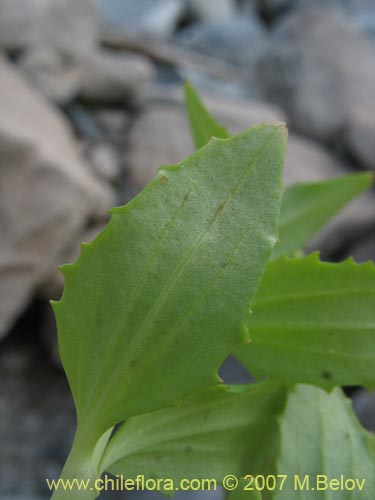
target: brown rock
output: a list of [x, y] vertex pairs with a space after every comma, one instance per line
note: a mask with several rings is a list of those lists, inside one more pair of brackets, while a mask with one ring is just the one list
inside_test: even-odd
[[98, 42], [100, 31], [100, 19], [96, 0], [0, 0], [0, 47], [11, 50], [18, 50], [27, 47], [52, 47], [77, 52], [86, 51]]
[[90, 217], [101, 218], [112, 201], [111, 193], [92, 176], [78, 154], [67, 124], [59, 114], [39, 95], [35, 93], [9, 65], [0, 59], [0, 234], [0, 336], [5, 333], [27, 302], [34, 290], [59, 263], [59, 251], [81, 231]]
[[150, 62], [144, 57], [133, 54], [119, 54], [106, 50], [98, 50], [84, 54], [80, 60], [83, 78], [81, 88], [81, 93], [83, 97], [92, 100], [108, 102], [119, 101], [137, 101], [142, 95], [146, 84], [151, 80], [153, 73], [153, 68]]

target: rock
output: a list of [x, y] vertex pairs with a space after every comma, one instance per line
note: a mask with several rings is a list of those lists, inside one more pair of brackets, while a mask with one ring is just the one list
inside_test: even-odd
[[375, 52], [371, 43], [355, 30], [342, 14], [322, 8], [312, 8], [298, 11], [282, 21], [274, 34], [273, 40], [263, 60], [259, 65], [259, 79], [267, 97], [282, 106], [287, 112], [293, 127], [302, 133], [325, 142], [336, 143], [347, 148], [365, 168], [374, 168], [375, 93]]
[[69, 119], [71, 126], [78, 137], [93, 143], [103, 141], [103, 135], [94, 118], [91, 103], [83, 103], [75, 100], [74, 102], [68, 103], [64, 106], [64, 110]]
[[206, 74], [193, 67], [186, 67], [181, 70], [181, 76], [183, 80], [191, 82], [201, 95], [202, 94], [213, 95], [225, 100], [251, 100], [255, 101], [261, 99], [259, 90], [256, 86], [255, 79], [253, 85], [249, 84], [250, 78], [247, 74], [245, 78], [237, 78], [233, 79], [225, 78], [223, 79], [217, 76]]
[[353, 407], [360, 421], [365, 428], [371, 431], [375, 432], [375, 392], [369, 392], [364, 389], [360, 389], [354, 394], [353, 399]]
[[[74, 434], [75, 414], [71, 396], [64, 374], [52, 367], [46, 360], [46, 354], [39, 344], [35, 333], [30, 324], [23, 324], [23, 333], [19, 332], [2, 346], [0, 353], [0, 376], [2, 381], [0, 389], [0, 437], [1, 443], [0, 464], [1, 500], [43, 500], [50, 496], [44, 479], [57, 478], [64, 460], [67, 455]], [[27, 359], [22, 368], [11, 366], [7, 361], [8, 357]]]
[[[280, 14], [295, 4], [295, 0], [264, 0], [261, 2], [256, 2], [256, 5], [261, 14], [268, 20], [272, 20]], [[255, 1], [251, 0], [246, 0], [247, 5], [253, 6]]]
[[235, 15], [234, 2], [230, 0], [206, 0], [202, 2], [202, 0], [187, 0], [187, 6], [194, 18], [196, 18], [201, 21], [207, 22], [216, 21], [222, 21], [226, 20]]
[[48, 48], [41, 48], [29, 49], [19, 62], [19, 67], [30, 82], [43, 94], [49, 99], [54, 101], [60, 104], [64, 104], [71, 100], [78, 95], [81, 86], [82, 72], [75, 57], [68, 53], [64, 53], [55, 49]]
[[0, 0], [0, 47], [10, 50], [17, 50], [33, 46], [64, 49], [75, 53], [88, 50], [97, 43], [100, 31], [99, 14], [95, 0]]
[[120, 162], [119, 157], [114, 147], [107, 143], [98, 143], [90, 146], [87, 153], [87, 159], [96, 175], [105, 180], [110, 181], [115, 181], [119, 177], [120, 171]]
[[150, 62], [143, 57], [133, 54], [119, 54], [106, 50], [99, 50], [84, 54], [80, 61], [83, 77], [81, 89], [81, 95], [85, 98], [96, 101], [108, 102], [125, 101], [138, 101], [143, 93], [145, 86], [151, 79], [153, 75], [153, 68]]
[[38, 38], [38, 33], [37, 26], [41, 24], [42, 12], [41, 6], [39, 0], [29, 0], [25, 2], [24, 0], [0, 0], [0, 47], [11, 50], [18, 50], [31, 45], [35, 44]]
[[203, 96], [204, 101], [209, 109], [214, 115], [219, 122], [225, 124], [231, 134], [236, 134], [252, 126], [262, 122], [278, 122], [286, 120], [286, 116], [280, 109], [273, 105], [263, 102], [239, 100], [224, 100], [207, 96]]
[[[346, 251], [344, 256], [347, 257], [352, 256], [355, 261], [360, 263], [370, 261], [370, 260], [375, 261], [375, 223], [374, 218], [369, 222], [367, 229], [367, 234], [358, 241], [352, 242], [352, 244]], [[373, 200], [373, 207], [375, 211], [375, 203]]]
[[135, 34], [153, 36], [161, 38], [168, 38], [174, 31], [185, 8], [184, 2], [177, 0], [140, 0], [134, 1], [112, 0], [99, 0], [100, 10], [105, 23], [110, 26], [124, 29]]
[[287, 185], [299, 182], [314, 182], [328, 179], [348, 173], [346, 167], [341, 163], [325, 148], [315, 141], [303, 137], [295, 134], [290, 134], [288, 141], [286, 160], [286, 164], [284, 172], [284, 179]]
[[253, 70], [261, 57], [265, 48], [266, 32], [260, 21], [253, 14], [245, 17], [237, 17], [231, 18], [218, 22], [210, 22], [198, 24], [185, 29], [176, 37], [176, 41], [182, 44], [187, 48], [219, 59], [236, 66], [244, 68], [249, 71]]
[[111, 142], [115, 144], [120, 146], [124, 144], [124, 140], [127, 132], [130, 126], [131, 118], [129, 114], [122, 110], [107, 108], [100, 108], [95, 114], [95, 118], [105, 137]]
[[27, 303], [36, 287], [59, 263], [59, 251], [80, 232], [90, 217], [98, 218], [112, 203], [113, 199], [110, 191], [96, 180], [78, 154], [67, 124], [63, 119], [41, 96], [34, 92], [8, 64], [0, 60], [0, 230], [1, 235], [0, 248], [1, 259], [0, 264], [0, 335], [4, 335]]
[[354, 157], [357, 158], [364, 167], [370, 169], [375, 170], [375, 103], [370, 92], [368, 95], [367, 107], [364, 101], [356, 106], [356, 105], [351, 106], [350, 119], [347, 124], [347, 134], [346, 138], [349, 146]]
[[[357, 240], [363, 238], [370, 227], [374, 228], [374, 217], [375, 201], [373, 193], [366, 192], [355, 199], [339, 212], [314, 238], [307, 247], [308, 252], [319, 250], [323, 259], [342, 259], [352, 254], [346, 250]], [[348, 166], [336, 159], [333, 154], [314, 141], [291, 134], [289, 138], [284, 173], [284, 180], [287, 186], [298, 182], [315, 182], [340, 176], [350, 173]]]
[[149, 107], [139, 116], [130, 132], [129, 139], [129, 152], [127, 156], [127, 163], [131, 174], [131, 183], [138, 192], [154, 177], [158, 169], [161, 165], [176, 164], [192, 153], [193, 149], [193, 145], [185, 118], [180, 109], [176, 108], [172, 105], [154, 105]]
[[[343, 12], [346, 16], [350, 18], [350, 22], [357, 28], [375, 40], [375, 5], [373, 0], [332, 0], [330, 3], [330, 7], [332, 7]], [[295, 6], [304, 7], [314, 5], [320, 5], [326, 8], [326, 0], [294, 0]]]

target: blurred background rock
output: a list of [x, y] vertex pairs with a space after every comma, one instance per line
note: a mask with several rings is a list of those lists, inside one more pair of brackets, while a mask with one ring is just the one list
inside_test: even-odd
[[[48, 499], [44, 478], [57, 476], [69, 448], [74, 429], [74, 411], [57, 352], [55, 324], [48, 300], [59, 298], [64, 284], [56, 266], [73, 260], [79, 255], [80, 241], [91, 241], [106, 224], [108, 207], [128, 202], [154, 176], [159, 165], [179, 162], [193, 150], [182, 98], [181, 83], [188, 78], [199, 89], [212, 113], [234, 133], [260, 121], [287, 120], [291, 132], [286, 162], [285, 183], [325, 179], [362, 169], [375, 170], [375, 3], [371, 0], [75, 0], [0, 0], [0, 403], [0, 500]], [[338, 261], [352, 254], [358, 262], [375, 258], [375, 194], [370, 191], [351, 204], [314, 240], [309, 249], [320, 249], [324, 259]], [[351, 391], [354, 407], [365, 426], [375, 430], [375, 396], [359, 389]], [[229, 358], [220, 371], [227, 382], [247, 381], [245, 372]], [[222, 498], [218, 494], [181, 494], [177, 498]], [[159, 494], [138, 494], [137, 498], [159, 498]], [[107, 494], [107, 498], [122, 498], [121, 494]]]

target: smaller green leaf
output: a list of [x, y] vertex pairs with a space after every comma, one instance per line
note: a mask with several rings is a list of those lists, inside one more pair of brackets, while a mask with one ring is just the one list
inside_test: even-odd
[[[287, 477], [282, 490], [275, 489], [273, 500], [316, 500], [336, 498], [342, 500], [373, 500], [375, 488], [375, 456], [374, 437], [362, 428], [353, 412], [349, 401], [339, 388], [329, 394], [320, 389], [310, 386], [298, 385], [290, 392], [285, 410], [280, 419], [280, 430], [281, 436], [280, 447], [277, 459], [277, 474], [285, 474]], [[355, 488], [351, 491], [335, 484], [343, 479], [351, 479], [350, 484], [355, 483]], [[326, 480], [337, 480], [332, 485], [337, 489], [325, 488]]]
[[297, 383], [309, 383], [329, 389], [339, 385], [363, 385], [369, 387], [375, 387], [375, 266], [371, 263], [359, 265], [350, 260], [337, 264], [319, 262], [319, 255], [315, 253], [305, 258], [297, 259], [282, 258], [268, 265], [252, 306], [253, 313], [248, 323], [251, 341], [250, 345], [242, 345], [234, 351], [236, 356], [253, 374], [273, 376], [286, 382]]
[[280, 243], [276, 245], [272, 255], [273, 261], [283, 254], [290, 255], [299, 250], [342, 208], [363, 191], [371, 187], [374, 180], [372, 173], [359, 173], [336, 178], [321, 182], [299, 183], [288, 187], [284, 195], [281, 208], [279, 232], [280, 236]]
[[248, 479], [243, 479], [243, 478], [239, 480], [238, 487], [233, 491], [232, 491], [228, 497], [228, 500], [262, 500], [261, 492], [255, 489], [251, 490], [247, 489], [250, 487]]
[[185, 101], [188, 113], [191, 128], [194, 139], [196, 150], [206, 145], [212, 137], [222, 138], [224, 139], [229, 137], [230, 135], [224, 127], [218, 123], [208, 111], [194, 88], [189, 82], [185, 82]]
[[142, 474], [152, 478], [171, 478], [178, 483], [181, 479], [214, 478], [220, 483], [227, 474], [240, 475], [262, 473], [265, 463], [274, 458], [278, 443], [277, 418], [284, 408], [286, 392], [284, 388], [272, 381], [248, 386], [216, 387], [185, 403], [183, 407], [160, 410], [129, 419], [115, 434], [109, 443], [104, 455], [102, 469], [112, 473], [132, 477]]

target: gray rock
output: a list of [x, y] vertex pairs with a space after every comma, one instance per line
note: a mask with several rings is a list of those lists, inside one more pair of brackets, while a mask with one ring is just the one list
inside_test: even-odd
[[259, 67], [259, 78], [267, 97], [282, 106], [287, 112], [292, 124], [299, 132], [323, 141], [336, 142], [349, 149], [362, 165], [367, 168], [374, 168], [375, 106], [375, 52], [372, 44], [353, 28], [346, 18], [340, 14], [323, 8], [313, 8], [297, 11], [281, 23], [275, 33], [267, 53]]
[[119, 146], [123, 145], [126, 134], [131, 122], [131, 118], [129, 114], [122, 110], [115, 109], [109, 108], [102, 108], [95, 113], [95, 118], [105, 137], [111, 142]]
[[[375, 199], [373, 193], [366, 192], [355, 199], [339, 212], [313, 239], [306, 248], [308, 252], [317, 250], [321, 251], [322, 257], [326, 259], [349, 256], [351, 252], [347, 253], [347, 248], [351, 247], [357, 240], [363, 238], [370, 228], [374, 226]], [[284, 174], [284, 180], [287, 185], [299, 182], [315, 182], [340, 176], [350, 173], [349, 167], [338, 160], [331, 152], [314, 141], [293, 134], [289, 137]]]
[[[51, 369], [44, 353], [37, 343], [34, 332], [27, 326], [21, 339], [5, 343], [0, 352], [0, 376], [2, 381], [0, 389], [0, 438], [1, 442], [0, 459], [0, 498], [12, 500], [24, 499], [31, 500], [46, 499], [51, 496], [44, 480], [58, 477], [72, 441], [75, 422], [74, 408], [65, 377], [60, 371]], [[22, 360], [22, 368], [19, 362], [14, 366], [17, 359]], [[7, 362], [8, 358], [13, 358], [13, 363]]]
[[80, 60], [80, 65], [83, 76], [81, 88], [81, 95], [85, 98], [96, 101], [109, 102], [124, 101], [137, 102], [141, 97], [147, 83], [151, 80], [153, 73], [153, 68], [150, 62], [144, 57], [133, 54], [119, 54], [105, 50], [98, 50], [84, 54]]
[[32, 84], [43, 94], [49, 99], [61, 104], [66, 103], [78, 95], [81, 86], [82, 76], [82, 72], [76, 59], [72, 54], [67, 53], [51, 48], [37, 48], [33, 49], [29, 49], [19, 62], [19, 66], [23, 73]]
[[97, 143], [99, 144], [94, 144], [89, 147], [87, 153], [87, 159], [95, 174], [101, 178], [108, 181], [115, 181], [119, 177], [120, 171], [120, 160], [116, 149], [108, 143]]
[[254, 85], [249, 84], [250, 77], [231, 79], [222, 79], [216, 76], [203, 73], [197, 69], [192, 67], [181, 68], [180, 74], [183, 80], [191, 82], [198, 91], [199, 93], [211, 95], [215, 95], [223, 99], [232, 100], [256, 100], [261, 99], [259, 90], [254, 79]]
[[105, 23], [110, 26], [125, 29], [136, 34], [142, 35], [155, 36], [161, 38], [168, 38], [174, 31], [185, 8], [184, 2], [179, 0], [139, 0], [135, 1], [113, 0], [99, 0], [100, 9]]
[[182, 31], [176, 39], [179, 43], [183, 44], [186, 48], [200, 52], [239, 67], [246, 68], [249, 72], [253, 69], [261, 57], [265, 48], [266, 32], [260, 21], [254, 15], [250, 16], [235, 17], [219, 22], [210, 22], [194, 25]]
[[314, 182], [328, 179], [348, 173], [348, 168], [336, 159], [332, 152], [315, 141], [296, 134], [290, 134], [288, 141], [284, 179], [287, 185], [299, 182]]
[[38, 38], [38, 33], [37, 26], [40, 25], [42, 17], [42, 9], [39, 0], [0, 0], [0, 47], [5, 49], [16, 50], [35, 44]]
[[[342, 11], [345, 15], [349, 17], [353, 25], [360, 30], [368, 35], [375, 40], [375, 5], [373, 0], [332, 0], [329, 7], [333, 7], [338, 10]], [[327, 5], [326, 0], [293, 0], [293, 3], [297, 6], [302, 7], [314, 5], [320, 5], [326, 7]]]
[[[367, 234], [360, 239], [353, 242], [349, 247], [346, 252], [345, 257], [352, 256], [356, 262], [366, 262], [371, 260], [375, 262], [375, 218], [373, 217], [369, 223], [367, 229]], [[375, 201], [373, 201], [373, 207], [375, 212]]]
[[375, 431], [375, 392], [368, 392], [364, 389], [361, 389], [355, 393], [353, 397], [353, 407], [359, 419], [364, 426], [366, 428], [371, 431]]
[[[350, 108], [350, 112], [349, 119], [347, 123], [347, 130], [346, 137], [347, 143], [354, 157], [366, 168], [375, 170], [375, 108], [374, 93], [370, 88], [367, 97], [367, 107], [365, 103], [366, 99], [365, 93], [362, 100], [356, 104], [354, 100]], [[375, 84], [375, 77], [369, 76], [370, 80]], [[375, 68], [372, 72], [375, 74]]]
[[260, 2], [254, 2], [254, 0], [245, 0], [247, 4], [253, 7], [255, 3], [263, 16], [264, 14], [268, 19], [272, 19], [282, 13], [287, 9], [293, 6], [296, 2], [296, 0], [263, 0]]
[[99, 14], [95, 0], [0, 0], [0, 47], [11, 50], [20, 49], [31, 46], [48, 47], [53, 47], [76, 52], [84, 51], [96, 44], [98, 40], [100, 31]]
[[36, 287], [41, 283], [47, 274], [59, 264], [59, 252], [75, 235], [79, 234], [89, 218], [103, 214], [113, 201], [111, 192], [94, 177], [79, 156], [66, 122], [41, 96], [34, 92], [8, 64], [0, 60], [0, 230], [1, 235], [0, 250], [0, 335], [4, 335], [8, 329], [27, 303]]
[[234, 3], [232, 0], [187, 0], [187, 5], [193, 16], [201, 21], [207, 22], [216, 21], [222, 21], [226, 20], [235, 15], [236, 11]]
[[139, 192], [154, 176], [161, 165], [174, 164], [181, 161], [193, 151], [193, 147], [186, 121], [184, 116], [179, 109], [175, 109], [173, 105], [156, 105], [151, 107], [147, 107], [137, 119], [130, 133], [128, 141], [129, 145], [129, 150], [126, 160], [130, 173], [132, 186]]

